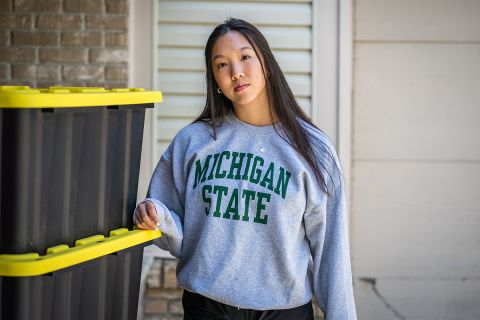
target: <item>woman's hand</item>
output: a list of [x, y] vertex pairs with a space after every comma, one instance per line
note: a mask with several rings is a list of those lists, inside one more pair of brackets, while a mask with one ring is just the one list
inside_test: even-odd
[[135, 210], [134, 215], [134, 222], [139, 229], [152, 230], [157, 230], [159, 225], [159, 219], [153, 202], [149, 201], [145, 201], [139, 204], [138, 204]]

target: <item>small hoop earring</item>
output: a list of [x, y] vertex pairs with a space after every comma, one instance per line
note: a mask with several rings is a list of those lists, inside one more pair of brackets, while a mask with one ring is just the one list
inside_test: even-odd
[[223, 91], [219, 88], [217, 88], [217, 91], [220, 95], [222, 92]]

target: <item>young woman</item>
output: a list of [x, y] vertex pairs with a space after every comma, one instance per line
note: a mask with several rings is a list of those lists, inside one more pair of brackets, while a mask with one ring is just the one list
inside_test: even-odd
[[231, 18], [215, 28], [208, 40], [205, 50], [207, 93], [205, 109], [193, 123], [180, 130], [161, 158], [152, 177], [147, 197], [135, 210], [134, 221], [141, 229], [160, 229], [163, 234], [156, 244], [179, 259], [177, 274], [179, 286], [184, 288], [183, 305], [186, 319], [313, 319], [311, 299], [314, 293], [327, 320], [342, 319], [356, 319], [355, 305], [353, 296], [344, 183], [335, 149], [327, 136], [314, 126], [298, 105], [263, 35], [253, 26], [245, 21]]

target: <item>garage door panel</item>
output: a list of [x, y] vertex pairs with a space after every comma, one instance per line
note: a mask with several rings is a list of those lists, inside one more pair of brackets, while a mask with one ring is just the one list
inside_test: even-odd
[[280, 25], [307, 26], [311, 24], [311, 8], [309, 3], [283, 3], [279, 2], [274, 5], [270, 3], [253, 3], [238, 1], [234, 2], [226, 1], [221, 2], [211, 1], [162, 1], [162, 6], [158, 13], [159, 19], [164, 22], [171, 22], [175, 23], [181, 21], [185, 23], [206, 24], [219, 24], [228, 17], [248, 18], [248, 21], [255, 25]]
[[[157, 32], [158, 44], [161, 47], [178, 47], [199, 48], [203, 49], [211, 32], [213, 31], [214, 25], [210, 26], [201, 25], [183, 24], [178, 23], [174, 24], [169, 24], [159, 23]], [[308, 27], [283, 27], [285, 26], [269, 27], [258, 27], [266, 38], [273, 50], [311, 50], [311, 29]]]

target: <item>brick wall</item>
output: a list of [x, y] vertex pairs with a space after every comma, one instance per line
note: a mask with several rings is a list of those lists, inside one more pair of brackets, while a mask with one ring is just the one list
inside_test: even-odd
[[[177, 288], [176, 271], [177, 260], [166, 258], [155, 258], [148, 271], [143, 299], [143, 316], [140, 316], [139, 319], [148, 320], [178, 320], [183, 319], [183, 310], [181, 302], [183, 290]], [[315, 320], [323, 320], [323, 315], [315, 301], [314, 306]]]
[[28, 85], [32, 87], [47, 87], [53, 85], [76, 86], [127, 87], [128, 76], [128, 0], [0, 0], [0, 85]]
[[143, 297], [143, 316], [139, 319], [150, 320], [178, 320], [183, 319], [183, 310], [181, 302], [183, 291], [177, 287], [176, 272], [177, 261], [173, 259], [160, 258], [156, 258], [151, 265], [146, 279], [144, 296]]

